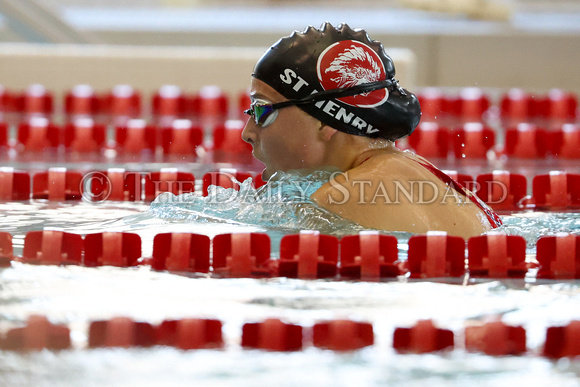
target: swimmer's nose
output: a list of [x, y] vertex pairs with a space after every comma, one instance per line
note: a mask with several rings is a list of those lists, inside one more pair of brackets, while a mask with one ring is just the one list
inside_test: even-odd
[[257, 129], [256, 131], [256, 126], [252, 119], [250, 117], [246, 123], [246, 124], [242, 132], [242, 140], [252, 145], [254, 145], [255, 144], [258, 133]]

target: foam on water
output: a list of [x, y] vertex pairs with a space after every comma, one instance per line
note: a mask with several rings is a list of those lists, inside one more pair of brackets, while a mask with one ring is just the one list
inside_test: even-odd
[[527, 213], [514, 214], [507, 216], [501, 216], [504, 223], [502, 230], [511, 235], [519, 235], [525, 238], [529, 248], [533, 248], [540, 237], [554, 235], [558, 233], [563, 233], [580, 234], [580, 213], [566, 212], [525, 212]]
[[268, 184], [257, 189], [253, 187], [251, 178], [241, 182], [239, 191], [232, 188], [225, 188], [217, 186], [209, 186], [208, 195], [204, 197], [194, 194], [184, 194], [177, 196], [167, 192], [161, 195], [150, 205], [149, 214], [164, 219], [174, 219], [202, 222], [212, 221], [235, 222], [280, 230], [316, 229], [322, 232], [334, 233], [346, 230], [357, 232], [361, 227], [352, 222], [320, 208], [311, 201], [310, 196], [332, 177], [334, 171], [327, 170], [308, 173], [303, 171], [277, 172]]

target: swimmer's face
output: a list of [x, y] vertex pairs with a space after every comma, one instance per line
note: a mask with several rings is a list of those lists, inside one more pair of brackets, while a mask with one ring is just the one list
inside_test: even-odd
[[[266, 168], [261, 175], [264, 180], [268, 179], [277, 171], [287, 171], [293, 169], [311, 168], [323, 165], [325, 153], [325, 144], [320, 135], [321, 122], [314, 118], [295, 106], [290, 106], [279, 110], [274, 121], [266, 127], [258, 126], [251, 116], [242, 132], [242, 139], [253, 146], [253, 155], [265, 164]], [[276, 103], [286, 100], [283, 96], [265, 83], [252, 77], [250, 92], [252, 102], [259, 100], [266, 103]]]

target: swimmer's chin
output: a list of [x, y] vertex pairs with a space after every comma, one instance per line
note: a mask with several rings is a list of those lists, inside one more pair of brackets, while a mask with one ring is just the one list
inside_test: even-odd
[[262, 171], [261, 176], [262, 180], [265, 182], [266, 182], [271, 178], [273, 174], [266, 171], [266, 169]]

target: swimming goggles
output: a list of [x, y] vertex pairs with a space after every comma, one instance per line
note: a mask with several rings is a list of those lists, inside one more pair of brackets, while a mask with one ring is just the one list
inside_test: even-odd
[[311, 94], [301, 99], [289, 100], [277, 103], [268, 103], [263, 100], [257, 100], [251, 104], [249, 109], [245, 110], [244, 113], [249, 115], [254, 118], [256, 125], [265, 128], [274, 122], [278, 114], [278, 110], [287, 107], [292, 106], [309, 104], [325, 100], [336, 98], [340, 98], [352, 96], [385, 88], [390, 89], [396, 88], [402, 95], [406, 95], [405, 91], [399, 86], [398, 81], [394, 78], [391, 79], [366, 83], [347, 88], [333, 89]]

